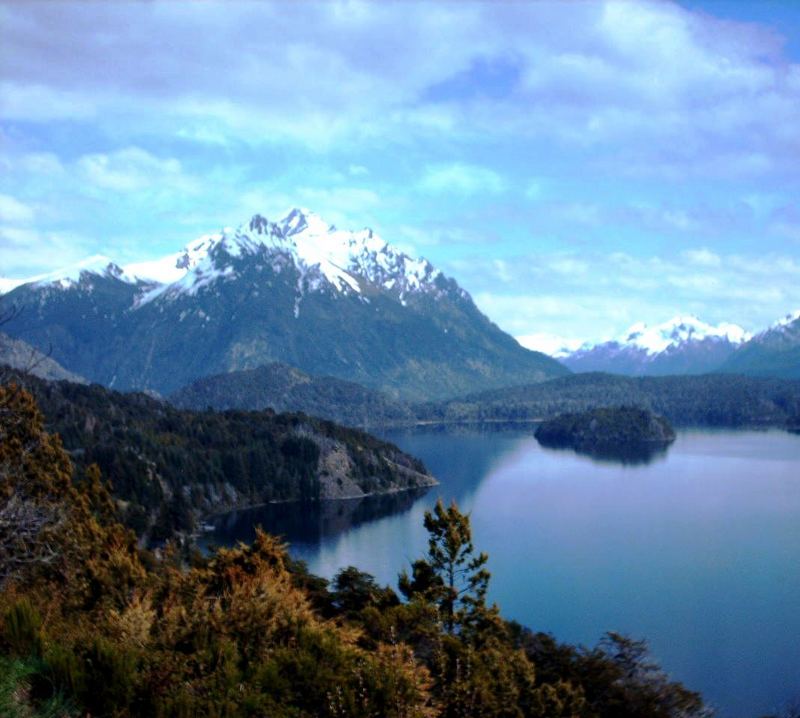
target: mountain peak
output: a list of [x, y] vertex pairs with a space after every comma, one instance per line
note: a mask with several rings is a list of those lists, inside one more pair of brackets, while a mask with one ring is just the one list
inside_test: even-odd
[[800, 309], [793, 311], [788, 313], [783, 317], [773, 324], [771, 328], [776, 329], [783, 327], [786, 327], [796, 322], [800, 317]]
[[284, 236], [292, 236], [308, 230], [317, 234], [327, 233], [335, 231], [335, 227], [327, 222], [317, 214], [305, 208], [301, 208], [295, 207], [289, 211], [283, 219], [278, 222]]
[[693, 314], [676, 316], [660, 324], [650, 327], [645, 322], [639, 322], [633, 325], [617, 340], [618, 344], [644, 350], [649, 354], [656, 354], [688, 341], [702, 341], [708, 339], [714, 339], [739, 344], [749, 338], [748, 333], [738, 325], [724, 322], [714, 325], [707, 324]]

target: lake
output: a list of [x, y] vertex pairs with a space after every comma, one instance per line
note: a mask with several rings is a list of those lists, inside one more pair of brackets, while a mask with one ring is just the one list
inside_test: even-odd
[[294, 556], [304, 559], [312, 572], [331, 578], [343, 566], [353, 565], [396, 587], [397, 573], [425, 551], [427, 536], [422, 524], [424, 513], [440, 496], [471, 512], [475, 549], [488, 552], [492, 580], [489, 597], [500, 605], [503, 615], [568, 642], [594, 645], [605, 631], [614, 630], [648, 640], [653, 654], [672, 677], [701, 692], [724, 718], [753, 718], [777, 710], [792, 699], [800, 699], [800, 436], [780, 431], [682, 430], [669, 450], [647, 462], [599, 461], [572, 452], [541, 448], [530, 430], [428, 429], [391, 432], [384, 437], [422, 459], [441, 484], [428, 492], [337, 502], [312, 509], [291, 505], [271, 506], [217, 517], [211, 539], [221, 544], [252, 537], [254, 522], [289, 539]]

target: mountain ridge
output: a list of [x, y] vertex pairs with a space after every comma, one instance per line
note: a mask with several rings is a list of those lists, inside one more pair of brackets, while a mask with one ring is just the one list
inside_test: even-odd
[[560, 358], [561, 362], [576, 373], [600, 371], [633, 376], [683, 374], [702, 374], [718, 369], [750, 335], [740, 326], [725, 322], [712, 326], [692, 315], [679, 315], [651, 328], [642, 321], [633, 325], [617, 339], [592, 345], [588, 344]]
[[202, 236], [160, 262], [120, 266], [98, 257], [90, 269], [81, 266], [62, 277], [52, 275], [18, 286], [0, 298], [0, 312], [14, 306], [21, 309], [3, 329], [39, 348], [52, 345], [54, 358], [71, 371], [112, 388], [156, 391], [166, 395], [199, 378], [279, 361], [310, 373], [352, 381], [407, 399], [444, 398], [477, 388], [492, 388], [522, 381], [538, 381], [569, 373], [562, 365], [545, 355], [525, 349], [481, 313], [467, 292], [424, 259], [414, 259], [392, 247], [369, 228], [355, 232], [337, 229], [311, 213], [294, 210], [276, 223], [257, 214], [238, 228]]
[[771, 376], [789, 379], [800, 379], [800, 309], [786, 315], [774, 323], [767, 329], [757, 334], [737, 349], [719, 369], [727, 373], [738, 373], [754, 376]]

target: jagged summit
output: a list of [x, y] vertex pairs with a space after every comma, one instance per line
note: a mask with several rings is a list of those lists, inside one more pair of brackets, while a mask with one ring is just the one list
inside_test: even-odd
[[142, 306], [158, 297], [175, 298], [183, 294], [195, 294], [215, 281], [235, 278], [242, 261], [269, 263], [279, 271], [291, 263], [301, 276], [296, 288], [299, 295], [312, 291], [330, 290], [347, 293], [361, 293], [363, 284], [373, 284], [394, 292], [403, 301], [408, 293], [433, 288], [434, 281], [442, 275], [427, 260], [413, 258], [391, 246], [370, 228], [355, 231], [341, 230], [306, 208], [293, 208], [276, 222], [258, 213], [235, 228], [227, 227], [216, 233], [202, 235], [177, 252], [158, 259], [130, 263], [121, 268], [106, 257], [93, 257], [72, 267], [29, 279], [3, 281], [7, 291], [29, 282], [50, 283], [61, 288], [73, 287], [83, 273], [113, 276], [124, 282], [143, 285], [136, 306]]
[[767, 331], [791, 326], [800, 319], [800, 309], [798, 309], [788, 313], [774, 323]]
[[193, 293], [213, 279], [234, 277], [236, 273], [235, 260], [245, 258], [269, 263], [280, 271], [290, 261], [302, 277], [297, 287], [298, 294], [326, 289], [347, 293], [361, 293], [363, 283], [378, 285], [385, 290], [395, 290], [403, 301], [405, 293], [429, 289], [441, 274], [426, 260], [413, 258], [394, 248], [369, 228], [357, 231], [341, 230], [307, 209], [293, 208], [282, 218], [274, 222], [258, 213], [235, 229], [226, 227], [219, 233], [200, 237], [179, 253], [150, 264], [142, 263], [125, 267], [128, 273], [144, 280], [153, 280], [162, 285], [143, 294], [140, 304], [162, 295], [173, 297], [185, 292]]
[[650, 354], [656, 354], [664, 351], [669, 347], [675, 347], [686, 342], [716, 339], [738, 344], [748, 339], [750, 335], [738, 325], [724, 322], [714, 325], [707, 324], [695, 316], [690, 315], [679, 315], [661, 324], [651, 327], [642, 322], [634, 324], [617, 340], [618, 344], [644, 349]]

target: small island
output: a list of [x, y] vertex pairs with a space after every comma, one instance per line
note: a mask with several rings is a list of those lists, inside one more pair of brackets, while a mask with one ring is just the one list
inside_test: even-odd
[[600, 457], [633, 462], [646, 461], [662, 451], [675, 440], [675, 431], [666, 419], [640, 407], [623, 407], [598, 408], [578, 413], [562, 414], [541, 424], [534, 434], [541, 445], [551, 448], [570, 448], [578, 452]]

